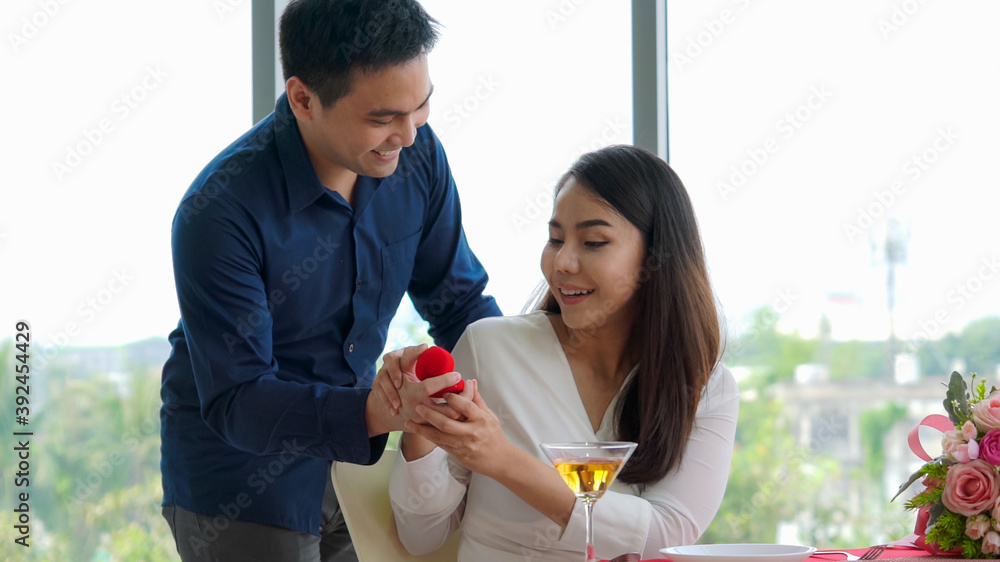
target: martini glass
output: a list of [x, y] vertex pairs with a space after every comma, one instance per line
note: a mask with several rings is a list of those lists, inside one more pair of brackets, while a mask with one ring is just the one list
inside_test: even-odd
[[595, 562], [593, 523], [593, 506], [609, 487], [636, 447], [636, 443], [630, 442], [608, 441], [606, 442], [582, 442], [544, 443], [540, 445], [566, 483], [584, 505], [586, 526], [586, 541], [585, 562]]

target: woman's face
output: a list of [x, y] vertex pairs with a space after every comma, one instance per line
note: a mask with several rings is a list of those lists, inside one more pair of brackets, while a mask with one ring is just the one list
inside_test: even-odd
[[636, 227], [588, 189], [571, 177], [555, 197], [553, 214], [549, 224], [549, 239], [542, 254], [541, 267], [551, 292], [559, 304], [564, 324], [572, 329], [590, 332], [606, 329], [628, 329], [635, 315], [635, 298], [645, 253], [642, 233]]

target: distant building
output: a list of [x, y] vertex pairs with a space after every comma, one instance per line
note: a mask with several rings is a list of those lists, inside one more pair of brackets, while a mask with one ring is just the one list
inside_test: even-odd
[[[899, 486], [924, 464], [908, 447], [908, 432], [929, 414], [947, 415], [942, 404], [946, 392], [944, 384], [950, 379], [946, 376], [916, 377], [909, 373], [897, 373], [906, 379], [905, 383], [876, 379], [857, 379], [838, 381], [823, 380], [814, 376], [804, 377], [816, 382], [805, 383], [793, 382], [776, 384], [768, 389], [774, 398], [781, 401], [783, 414], [788, 422], [788, 429], [795, 438], [800, 449], [809, 456], [834, 457], [843, 468], [841, 479], [828, 483], [838, 499], [837, 504], [852, 514], [859, 515], [869, 512], [876, 503], [886, 507]], [[905, 407], [906, 415], [882, 436], [881, 445], [885, 463], [882, 478], [882, 497], [873, 497], [871, 488], [858, 481], [854, 475], [866, 465], [860, 420], [864, 412], [885, 407], [889, 402]], [[920, 441], [929, 455], [936, 458], [940, 453], [941, 433], [928, 428], [921, 428]], [[922, 489], [917, 482], [895, 501], [899, 506]], [[899, 535], [886, 538], [900, 538], [910, 531], [905, 528], [885, 531]]]

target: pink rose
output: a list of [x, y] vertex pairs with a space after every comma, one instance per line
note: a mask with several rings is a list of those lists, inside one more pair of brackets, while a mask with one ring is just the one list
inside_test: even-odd
[[974, 515], [967, 519], [966, 531], [965, 533], [970, 539], [977, 540], [983, 537], [987, 532], [992, 530], [990, 516], [986, 515]]
[[979, 458], [979, 444], [975, 441], [970, 441], [969, 443], [961, 445], [951, 454], [959, 463], [967, 463], [978, 458]]
[[961, 431], [963, 438], [967, 441], [971, 441], [975, 439], [978, 435], [978, 431], [974, 423], [970, 419], [962, 425]]
[[1000, 534], [994, 531], [990, 531], [983, 537], [982, 548], [982, 553], [995, 554], [1000, 553]]
[[959, 446], [966, 444], [967, 441], [960, 430], [952, 430], [945, 432], [942, 438], [942, 450], [945, 455], [953, 460], [955, 460], [953, 455], [955, 450], [957, 450]]
[[992, 519], [993, 529], [1000, 531], [1000, 519], [997, 518], [1000, 517], [1000, 499], [995, 503], [992, 512], [991, 511]]
[[995, 429], [1000, 429], [1000, 391], [991, 394], [981, 401], [972, 406], [972, 417], [979, 429], [985, 432]]
[[951, 466], [947, 474], [944, 488], [941, 499], [945, 507], [951, 511], [968, 517], [992, 509], [995, 505], [998, 494], [998, 479], [992, 465], [982, 460], [973, 460], [969, 462]]
[[990, 430], [979, 443], [979, 458], [980, 458], [994, 465], [1000, 465], [1000, 430]]

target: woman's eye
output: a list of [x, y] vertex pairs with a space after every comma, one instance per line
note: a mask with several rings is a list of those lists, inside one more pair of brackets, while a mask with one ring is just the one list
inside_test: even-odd
[[382, 121], [372, 120], [370, 121], [374, 124], [381, 125], [388, 125], [391, 123], [391, 119], [390, 121]]
[[585, 247], [592, 248], [598, 248], [606, 245], [609, 243], [606, 241], [589, 241], [584, 243]]
[[562, 244], [563, 240], [556, 239], [550, 237], [548, 240], [548, 245], [553, 246], [557, 246]]

